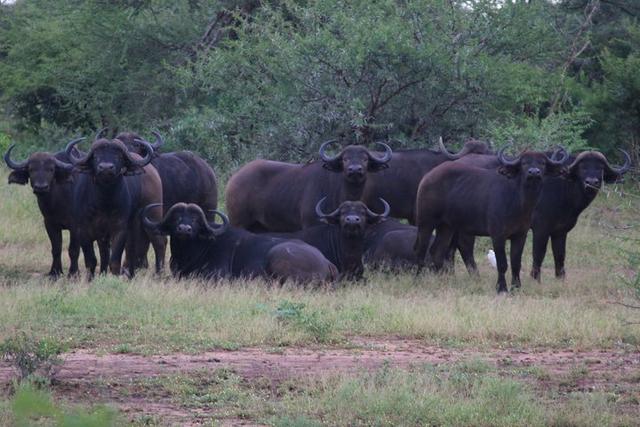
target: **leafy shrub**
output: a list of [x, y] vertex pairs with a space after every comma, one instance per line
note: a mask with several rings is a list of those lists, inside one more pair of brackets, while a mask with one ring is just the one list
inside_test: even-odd
[[7, 338], [0, 346], [0, 354], [4, 360], [9, 361], [19, 373], [19, 380], [22, 381], [28, 378], [38, 371], [47, 379], [50, 379], [54, 373], [56, 367], [63, 362], [58, 356], [64, 351], [64, 346], [53, 338], [48, 338], [36, 339], [27, 335], [24, 331], [14, 336]]
[[17, 390], [12, 402], [12, 412], [16, 426], [49, 425], [59, 427], [73, 427], [77, 426], [90, 427], [107, 427], [116, 425], [116, 412], [110, 408], [104, 407], [100, 407], [96, 408], [90, 412], [82, 409], [66, 410], [59, 407], [53, 402], [50, 393], [35, 388], [29, 384], [22, 384]]

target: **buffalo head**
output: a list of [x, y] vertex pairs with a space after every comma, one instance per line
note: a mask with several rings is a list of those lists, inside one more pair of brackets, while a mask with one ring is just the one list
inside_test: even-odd
[[212, 222], [208, 222], [203, 211], [198, 205], [191, 203], [175, 203], [166, 213], [160, 222], [154, 222], [149, 219], [147, 215], [148, 211], [153, 208], [162, 205], [158, 204], [152, 204], [145, 207], [142, 214], [144, 226], [148, 230], [156, 234], [168, 235], [172, 238], [183, 240], [188, 240], [197, 238], [206, 239], [213, 239], [226, 231], [229, 225], [229, 220], [224, 214], [216, 210], [210, 210], [222, 219], [223, 224], [216, 224]]
[[620, 150], [625, 157], [625, 163], [619, 168], [612, 167], [604, 155], [597, 151], [587, 151], [580, 153], [568, 167], [568, 178], [578, 181], [582, 183], [586, 191], [597, 192], [600, 188], [603, 181], [607, 183], [613, 183], [621, 179], [622, 175], [630, 169], [631, 165], [631, 159], [629, 154], [625, 150]]
[[390, 212], [390, 208], [387, 202], [381, 198], [380, 199], [383, 204], [385, 209], [382, 214], [377, 214], [371, 211], [363, 202], [357, 201], [345, 201], [333, 212], [326, 214], [322, 211], [322, 205], [326, 198], [324, 196], [316, 205], [316, 214], [321, 221], [328, 224], [339, 225], [342, 233], [346, 238], [357, 238], [363, 236], [367, 226], [376, 224], [385, 220], [388, 216]]
[[90, 150], [86, 155], [77, 157], [73, 152], [73, 148], [80, 140], [73, 141], [67, 145], [66, 152], [71, 162], [79, 172], [92, 174], [100, 181], [107, 182], [123, 175], [134, 175], [143, 173], [143, 169], [152, 159], [153, 149], [149, 146], [146, 147], [146, 155], [142, 158], [129, 152], [123, 142], [117, 139], [112, 140], [102, 139], [98, 139], [92, 145]]
[[131, 132], [122, 132], [117, 135], [116, 138], [124, 143], [128, 150], [141, 156], [145, 155], [146, 149], [145, 143], [152, 147], [154, 151], [154, 155], [164, 144], [164, 141], [161, 135], [157, 131], [152, 131], [155, 137], [155, 142], [148, 141], [141, 137], [137, 133]]
[[376, 142], [385, 149], [384, 154], [379, 157], [375, 155], [366, 148], [362, 146], [354, 145], [350, 145], [342, 149], [340, 153], [333, 157], [326, 154], [326, 148], [331, 144], [336, 142], [336, 140], [331, 140], [322, 144], [319, 150], [319, 154], [323, 162], [324, 168], [333, 172], [342, 172], [346, 180], [355, 184], [361, 184], [365, 181], [367, 172], [376, 172], [389, 167], [388, 163], [391, 159], [392, 155], [392, 151], [389, 146], [381, 142]]
[[36, 152], [30, 155], [28, 159], [20, 162], [16, 162], [11, 159], [11, 153], [16, 144], [10, 146], [4, 156], [5, 163], [13, 170], [9, 176], [8, 180], [9, 184], [13, 183], [25, 185], [29, 180], [34, 193], [45, 193], [49, 191], [54, 181], [62, 182], [67, 180], [70, 176], [73, 166], [57, 159], [54, 154], [43, 152]]
[[504, 153], [508, 145], [499, 150], [497, 156], [501, 166], [497, 169], [500, 173], [510, 178], [518, 176], [522, 177], [528, 182], [538, 182], [545, 176], [558, 176], [566, 173], [566, 169], [563, 164], [568, 156], [565, 152], [560, 159], [554, 159], [555, 156], [549, 157], [544, 153], [528, 151], [524, 152], [514, 159], [507, 159]]

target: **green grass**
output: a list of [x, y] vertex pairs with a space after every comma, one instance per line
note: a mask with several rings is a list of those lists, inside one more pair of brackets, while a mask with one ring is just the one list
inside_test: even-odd
[[[234, 348], [240, 346], [279, 346], [313, 344], [343, 344], [353, 335], [381, 336], [388, 335], [417, 338], [436, 343], [463, 346], [540, 346], [586, 348], [609, 347], [625, 344], [636, 346], [640, 343], [640, 328], [623, 321], [633, 316], [633, 311], [610, 303], [630, 296], [621, 278], [630, 274], [619, 248], [629, 248], [632, 243], [621, 238], [640, 235], [637, 228], [639, 197], [604, 191], [587, 211], [569, 238], [566, 282], [557, 281], [551, 275], [551, 257], [548, 253], [541, 285], [526, 276], [531, 254], [525, 253], [522, 290], [508, 298], [495, 295], [495, 272], [485, 260], [488, 240], [480, 239], [476, 253], [481, 269], [481, 279], [470, 278], [459, 265], [456, 276], [368, 273], [366, 284], [345, 284], [334, 290], [307, 290], [291, 286], [271, 286], [260, 281], [243, 281], [208, 283], [193, 280], [175, 281], [167, 274], [159, 278], [145, 271], [131, 281], [111, 276], [99, 277], [94, 282], [61, 280], [51, 283], [43, 277], [49, 266], [49, 245], [34, 198], [28, 187], [0, 185], [0, 227], [0, 340], [22, 330], [37, 336], [59, 336], [71, 347], [90, 347], [106, 351], [158, 353], [172, 351], [198, 351], [209, 348]], [[288, 304], [302, 307], [294, 317], [282, 317], [282, 307]]]

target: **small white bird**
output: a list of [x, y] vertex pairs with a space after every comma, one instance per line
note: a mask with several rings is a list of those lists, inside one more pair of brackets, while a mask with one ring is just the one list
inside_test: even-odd
[[487, 258], [489, 262], [493, 267], [493, 268], [497, 268], [497, 264], [496, 257], [494, 251], [490, 249], [487, 254]]

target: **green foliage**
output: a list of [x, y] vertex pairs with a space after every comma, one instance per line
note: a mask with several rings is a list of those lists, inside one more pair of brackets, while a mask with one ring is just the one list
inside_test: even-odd
[[106, 407], [97, 407], [89, 412], [79, 408], [72, 410], [61, 408], [55, 403], [48, 392], [37, 389], [28, 384], [22, 384], [17, 390], [12, 402], [12, 409], [15, 425], [19, 427], [26, 427], [34, 425], [49, 425], [59, 427], [103, 427], [116, 426], [116, 411]]
[[278, 322], [286, 326], [291, 326], [299, 329], [310, 335], [314, 341], [321, 343], [329, 341], [333, 326], [331, 322], [327, 319], [325, 314], [316, 310], [310, 311], [306, 309], [306, 304], [292, 302], [285, 300], [279, 304], [274, 314]]
[[24, 332], [21, 332], [16, 335], [5, 339], [0, 345], [0, 354], [4, 360], [8, 361], [15, 367], [19, 374], [21, 381], [31, 376], [38, 371], [47, 379], [50, 379], [56, 366], [63, 362], [58, 356], [64, 351], [64, 346], [59, 342], [52, 338], [35, 339]]

